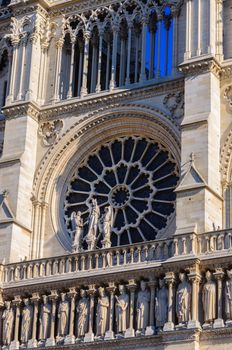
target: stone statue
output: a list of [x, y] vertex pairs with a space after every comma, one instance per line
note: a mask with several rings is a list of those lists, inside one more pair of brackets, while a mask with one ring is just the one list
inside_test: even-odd
[[99, 293], [98, 304], [97, 302], [96, 323], [97, 337], [102, 337], [105, 335], [107, 323], [108, 316], [109, 300], [108, 296], [105, 293], [105, 292], [104, 288], [100, 287], [99, 287], [98, 291]]
[[119, 296], [115, 296], [116, 300], [116, 315], [117, 333], [125, 335], [124, 334], [127, 328], [127, 311], [129, 303], [129, 297], [127, 293], [126, 294], [125, 286], [123, 285], [119, 285], [119, 291], [120, 295]]
[[81, 213], [79, 210], [76, 214], [76, 212], [72, 212], [71, 217], [71, 223], [73, 235], [72, 251], [75, 252], [79, 252], [81, 249], [82, 242], [83, 228], [83, 220], [81, 217]]
[[138, 294], [136, 307], [137, 309], [137, 333], [145, 334], [146, 327], [149, 325], [149, 309], [150, 297], [150, 293], [147, 288], [145, 280], [140, 282], [140, 287], [141, 289]]
[[93, 198], [92, 201], [92, 207], [91, 212], [89, 218], [89, 223], [88, 232], [85, 239], [88, 245], [88, 250], [92, 250], [95, 249], [96, 243], [97, 234], [98, 222], [100, 214], [100, 210], [98, 204], [97, 205], [97, 200]]
[[179, 275], [180, 283], [177, 289], [176, 296], [176, 312], [178, 320], [179, 325], [186, 324], [190, 319], [191, 298], [191, 286], [187, 281], [186, 274], [184, 273], [180, 273]]
[[102, 225], [102, 229], [103, 237], [102, 244], [103, 248], [110, 248], [111, 246], [111, 231], [113, 223], [113, 209], [111, 206], [107, 206], [106, 208], [105, 206], [105, 212], [102, 217], [101, 219]]
[[59, 304], [58, 313], [58, 337], [64, 337], [68, 334], [68, 330], [69, 312], [69, 303], [66, 299], [66, 293], [61, 293], [61, 300]]
[[80, 299], [77, 305], [76, 309], [78, 317], [77, 326], [77, 334], [80, 339], [84, 337], [88, 330], [88, 325], [89, 305], [89, 298], [88, 298], [85, 290], [81, 289], [80, 292]]
[[228, 270], [227, 271], [228, 280], [226, 281], [225, 290], [225, 312], [227, 320], [232, 322], [232, 269]]
[[202, 299], [204, 314], [204, 320], [206, 324], [212, 324], [213, 321], [216, 317], [216, 284], [212, 279], [212, 274], [209, 270], [206, 273], [206, 282], [203, 287], [202, 294]]
[[21, 340], [22, 344], [26, 344], [30, 338], [31, 326], [32, 319], [33, 315], [33, 307], [31, 304], [30, 306], [29, 299], [27, 298], [23, 300], [25, 305], [22, 311], [22, 315], [21, 332]]
[[45, 295], [42, 296], [43, 302], [43, 303], [41, 307], [41, 311], [39, 320], [40, 322], [40, 332], [39, 339], [40, 341], [44, 341], [49, 338], [49, 330], [51, 315], [51, 305], [48, 301], [48, 297]]
[[6, 301], [5, 304], [5, 309], [2, 316], [3, 324], [3, 344], [6, 346], [10, 345], [12, 336], [12, 333], [14, 321], [14, 312], [12, 306], [11, 308], [11, 303], [10, 301]]
[[158, 328], [162, 328], [166, 322], [167, 321], [168, 303], [168, 293], [167, 288], [166, 288], [164, 279], [160, 279], [159, 282], [159, 288], [157, 292], [157, 295], [155, 299], [155, 310], [156, 324]]

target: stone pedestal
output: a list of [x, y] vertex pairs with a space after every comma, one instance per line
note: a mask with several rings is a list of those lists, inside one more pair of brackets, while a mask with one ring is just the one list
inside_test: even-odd
[[145, 335], [148, 336], [154, 335], [155, 333], [155, 327], [153, 326], [148, 326], [146, 329]]
[[64, 340], [64, 345], [73, 344], [75, 344], [75, 341], [76, 339], [74, 335], [67, 335]]
[[135, 332], [133, 328], [128, 328], [125, 333], [125, 338], [135, 337]]
[[115, 338], [114, 333], [114, 332], [110, 330], [106, 332], [104, 339], [107, 340], [114, 339]]
[[190, 329], [201, 329], [201, 326], [199, 321], [195, 320], [190, 320], [187, 325], [187, 328]]
[[12, 341], [9, 347], [9, 350], [18, 350], [20, 346], [19, 341]]
[[164, 326], [163, 331], [166, 332], [174, 330], [174, 323], [172, 322], [166, 322]]
[[55, 338], [48, 338], [45, 343], [45, 347], [55, 346], [56, 345]]
[[223, 328], [225, 326], [224, 321], [223, 319], [219, 318], [215, 320], [213, 326], [213, 328]]
[[94, 333], [92, 332], [88, 332], [90, 333], [86, 333], [84, 338], [84, 342], [93, 342], [94, 340]]
[[35, 339], [30, 339], [28, 342], [28, 343], [27, 347], [30, 348], [37, 348], [38, 344], [37, 340]]

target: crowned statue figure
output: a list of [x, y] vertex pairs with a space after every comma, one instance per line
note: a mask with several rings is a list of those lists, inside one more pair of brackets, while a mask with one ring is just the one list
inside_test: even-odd
[[6, 301], [5, 304], [5, 309], [2, 315], [3, 325], [3, 345], [5, 346], [9, 346], [11, 342], [12, 338], [13, 327], [14, 321], [14, 311], [12, 307], [11, 308], [11, 303], [10, 301]]
[[88, 250], [92, 250], [96, 248], [97, 233], [99, 217], [100, 217], [100, 209], [95, 198], [93, 198], [92, 201], [92, 206], [88, 222], [89, 222], [88, 231], [88, 232], [85, 238], [86, 241], [88, 246]]

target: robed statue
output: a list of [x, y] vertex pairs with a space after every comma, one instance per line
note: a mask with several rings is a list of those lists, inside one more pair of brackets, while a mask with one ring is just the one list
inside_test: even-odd
[[168, 304], [168, 293], [167, 288], [166, 288], [164, 279], [160, 279], [159, 282], [159, 287], [155, 300], [155, 310], [156, 324], [159, 329], [160, 329], [163, 327], [167, 320]]
[[24, 306], [22, 311], [22, 315], [21, 332], [21, 340], [22, 344], [26, 344], [30, 338], [31, 326], [33, 314], [33, 307], [30, 303], [28, 298], [27, 298], [23, 300], [24, 302]]
[[226, 281], [225, 290], [225, 312], [227, 320], [228, 321], [232, 321], [232, 269], [228, 270], [227, 271], [228, 280]]
[[44, 341], [49, 338], [49, 329], [51, 317], [51, 305], [48, 300], [48, 296], [44, 295], [42, 296], [43, 302], [43, 303], [41, 306], [41, 310], [39, 319], [40, 325], [40, 330], [39, 339], [40, 341]]
[[136, 307], [137, 311], [137, 333], [141, 331], [141, 334], [145, 335], [145, 331], [147, 326], [149, 325], [149, 315], [150, 293], [148, 289], [145, 281], [141, 281], [140, 283], [140, 287], [141, 289], [138, 294], [137, 299]]
[[109, 303], [109, 299], [105, 292], [104, 288], [100, 287], [99, 288], [98, 290], [99, 294], [97, 306], [96, 319], [96, 323], [97, 337], [103, 337], [105, 334], [107, 325], [108, 315]]
[[71, 225], [73, 234], [72, 251], [75, 252], [80, 252], [82, 246], [83, 234], [83, 220], [81, 217], [81, 212], [79, 211], [77, 212], [72, 212], [71, 217]]
[[117, 329], [117, 333], [120, 334], [124, 335], [126, 331], [127, 327], [127, 313], [129, 302], [129, 296], [126, 292], [125, 287], [124, 285], [119, 285], [119, 296], [115, 296], [116, 300], [116, 319]]
[[110, 248], [111, 246], [111, 231], [113, 224], [113, 208], [110, 206], [106, 206], [108, 207], [105, 207], [104, 213], [100, 221], [101, 221], [101, 229], [103, 236], [102, 244], [103, 248]]
[[209, 270], [206, 273], [206, 282], [203, 287], [202, 294], [202, 299], [204, 314], [204, 318], [205, 324], [212, 324], [214, 320], [216, 317], [216, 285], [215, 281], [212, 280], [212, 274]]
[[61, 293], [61, 300], [59, 304], [58, 311], [58, 338], [63, 338], [68, 334], [68, 330], [69, 312], [69, 303], [66, 299], [66, 293]]
[[178, 320], [179, 325], [185, 325], [190, 319], [191, 298], [191, 286], [188, 282], [185, 273], [180, 273], [179, 275], [180, 283], [178, 286], [176, 294], [176, 312]]
[[88, 245], [88, 250], [92, 250], [95, 249], [96, 245], [97, 236], [98, 222], [100, 214], [100, 209], [95, 198], [93, 198], [92, 201], [92, 206], [88, 222], [89, 222], [88, 231], [87, 235], [86, 235], [85, 239]]
[[5, 304], [5, 309], [2, 315], [3, 325], [3, 344], [6, 346], [10, 345], [11, 341], [13, 328], [14, 320], [14, 311], [12, 307], [11, 308], [11, 303], [10, 301], [6, 301]]
[[80, 298], [76, 308], [78, 318], [77, 323], [77, 335], [79, 339], [85, 338], [84, 337], [88, 330], [88, 326], [89, 306], [89, 299], [85, 290], [81, 289], [80, 292]]

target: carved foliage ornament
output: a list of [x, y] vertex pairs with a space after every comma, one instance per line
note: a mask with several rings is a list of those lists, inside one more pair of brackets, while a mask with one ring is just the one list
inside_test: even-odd
[[171, 115], [173, 118], [178, 120], [182, 118], [184, 113], [184, 93], [180, 91], [179, 92], [175, 92], [167, 94], [164, 98], [163, 103], [166, 108], [170, 111]]
[[40, 125], [39, 130], [39, 134], [42, 138], [43, 144], [46, 146], [50, 146], [57, 140], [58, 136], [61, 131], [63, 127], [63, 121], [61, 120], [57, 120], [50, 122], [46, 122]]
[[229, 106], [231, 109], [232, 105], [232, 84], [228, 86], [227, 86], [224, 92], [224, 97], [227, 102], [229, 102]]

